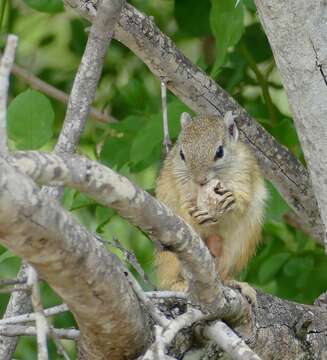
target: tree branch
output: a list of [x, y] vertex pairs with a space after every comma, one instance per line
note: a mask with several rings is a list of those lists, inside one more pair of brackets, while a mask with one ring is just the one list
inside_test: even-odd
[[202, 334], [210, 340], [214, 342], [222, 349], [230, 355], [232, 359], [237, 360], [260, 360], [261, 358], [252, 351], [245, 343], [242, 339], [241, 339], [222, 322], [218, 321], [211, 325], [205, 327]]
[[103, 359], [103, 354], [110, 353], [112, 359], [120, 359], [123, 352], [126, 356], [136, 356], [144, 347], [149, 334], [145, 318], [133, 291], [123, 276], [124, 268], [113, 254], [109, 254], [103, 244], [94, 238], [56, 202], [50, 201], [47, 195], [37, 189], [34, 183], [7, 165], [5, 161], [0, 159], [0, 239], [3, 244], [27, 260], [64, 300], [74, 315], [80, 329], [84, 347], [89, 359]]
[[[1, 325], [0, 328], [0, 332], [1, 336], [11, 337], [24, 336], [36, 336], [36, 328], [32, 326], [10, 325]], [[58, 338], [68, 339], [77, 341], [81, 333], [77, 330], [73, 329], [53, 329], [53, 330]]]
[[312, 180], [316, 196], [324, 224], [324, 231], [325, 245], [327, 250], [327, 196], [324, 196], [327, 192], [326, 177], [327, 159], [326, 136], [326, 119], [327, 107], [326, 98], [327, 94], [326, 69], [325, 63], [327, 48], [326, 44], [327, 36], [326, 24], [327, 12], [327, 5], [323, 2], [308, 2], [304, 0], [296, 1], [281, 1], [277, 3], [267, 0], [255, 0], [259, 16], [271, 45], [276, 63], [281, 75], [293, 114], [296, 127]]
[[3, 155], [8, 152], [7, 135], [7, 101], [9, 85], [9, 79], [12, 66], [14, 62], [15, 55], [18, 42], [18, 37], [14, 35], [8, 35], [5, 51], [0, 63], [0, 154]]
[[[1, 319], [0, 321], [0, 325], [4, 325], [13, 324], [23, 323], [33, 321], [35, 321], [36, 318], [35, 313], [29, 313], [21, 315], [10, 318]], [[61, 304], [44, 310], [44, 315], [48, 317], [65, 312], [69, 310], [66, 304]]]
[[108, 47], [110, 43], [115, 25], [124, 4], [124, 0], [103, 0], [100, 4], [99, 11], [91, 28], [85, 50], [71, 91], [64, 123], [63, 128], [60, 134], [55, 150], [56, 153], [74, 153], [88, 117], [91, 105], [93, 101], [100, 76], [102, 71], [103, 63]]

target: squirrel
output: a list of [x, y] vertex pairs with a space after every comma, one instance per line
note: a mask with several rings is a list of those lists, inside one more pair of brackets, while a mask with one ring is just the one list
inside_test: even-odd
[[[188, 113], [181, 114], [181, 125], [182, 129], [177, 141], [166, 157], [156, 183], [156, 196], [176, 214], [182, 217], [197, 232], [208, 247], [215, 260], [216, 268], [222, 279], [227, 281], [239, 273], [247, 264], [254, 254], [261, 235], [261, 230], [264, 214], [265, 202], [267, 195], [263, 177], [256, 159], [247, 145], [239, 140], [239, 133], [233, 118], [232, 112], [228, 111], [222, 120], [215, 116], [199, 116], [193, 119]], [[157, 272], [159, 288], [180, 291], [186, 290], [187, 284], [183, 277], [181, 265], [173, 252], [164, 249], [157, 253]]]

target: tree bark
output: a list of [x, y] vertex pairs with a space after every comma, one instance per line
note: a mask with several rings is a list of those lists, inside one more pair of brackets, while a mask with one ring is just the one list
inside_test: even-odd
[[294, 120], [313, 184], [316, 196], [325, 228], [324, 233], [326, 242], [327, 210], [327, 178], [326, 174], [327, 164], [327, 129], [326, 125], [327, 103], [326, 99], [327, 93], [327, 5], [325, 1], [318, 1], [294, 0], [288, 1], [256, 0], [257, 9], [262, 23], [272, 48], [275, 60], [282, 78], [283, 82], [294, 117]]
[[111, 359], [131, 358], [139, 354], [144, 348], [149, 338], [150, 333], [146, 318], [133, 291], [129, 285], [124, 275], [125, 269], [115, 256], [107, 251], [106, 247], [89, 233], [66, 211], [55, 200], [50, 200], [48, 196], [38, 189], [32, 181], [8, 165], [4, 160], [0, 159], [1, 168], [0, 175], [0, 238], [2, 243], [33, 266], [38, 272], [62, 298], [73, 313], [81, 331], [81, 340], [88, 359], [106, 359], [106, 354], [110, 354]]

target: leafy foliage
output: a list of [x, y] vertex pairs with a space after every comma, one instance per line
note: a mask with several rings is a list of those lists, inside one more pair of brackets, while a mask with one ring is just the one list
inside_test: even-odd
[[49, 13], [53, 13], [60, 12], [64, 9], [62, 0], [24, 0], [24, 2], [32, 8], [39, 11]]
[[235, 0], [226, 0], [222, 1], [218, 0], [212, 0], [212, 10], [210, 15], [210, 19], [212, 32], [216, 39], [216, 59], [211, 74], [215, 77], [219, 72], [219, 68], [225, 61], [228, 49], [239, 41], [244, 29], [243, 12], [243, 6], [235, 6]]
[[[269, 44], [256, 16], [253, 0], [240, 0], [236, 8], [234, 0], [185, 0], [163, 1], [132, 0], [132, 4], [145, 13], [152, 16], [159, 27], [171, 37], [185, 54], [209, 74], [227, 91], [280, 142], [289, 148], [299, 159], [303, 160], [302, 152]], [[162, 157], [162, 136], [160, 83], [136, 56], [117, 42], [113, 42], [108, 53], [94, 106], [109, 112], [120, 121], [110, 124], [100, 124], [90, 118], [78, 151], [115, 169], [149, 191], [153, 189]], [[324, 290], [327, 279], [327, 262], [322, 249], [300, 230], [287, 223], [285, 216], [289, 210], [288, 206], [271, 184], [267, 183], [270, 195], [268, 203], [262, 243], [251, 263], [241, 276], [242, 280], [247, 281], [264, 290], [291, 300], [310, 303]], [[0, 4], [0, 32], [12, 31], [20, 36], [20, 45], [17, 61], [39, 77], [60, 89], [69, 93], [86, 41], [86, 22], [77, 16], [64, 16], [61, 0], [23, 0], [5, 6], [4, 15]], [[8, 128], [12, 147], [18, 149], [52, 149], [61, 128], [64, 116], [65, 106], [33, 90], [21, 79], [13, 76], [11, 86]], [[139, 261], [154, 282], [155, 270], [153, 259], [153, 246], [146, 236], [117, 215], [113, 210], [104, 208], [92, 200], [72, 189], [65, 189], [63, 205], [87, 227], [109, 242], [116, 235], [123, 245], [134, 251]], [[171, 138], [176, 139], [179, 129], [179, 113], [190, 110], [173, 96], [169, 94], [168, 105]], [[0, 272], [2, 277], [14, 277], [21, 261], [2, 247], [0, 253]], [[35, 341], [24, 337], [20, 342], [14, 358], [25, 359], [35, 358]], [[42, 297], [46, 307], [59, 303], [59, 299], [47, 285], [42, 288]], [[73, 317], [65, 314], [55, 319], [55, 325], [61, 327], [74, 325]], [[3, 313], [8, 296], [0, 295], [0, 306]], [[110, 245], [109, 249], [121, 257], [121, 252]], [[74, 351], [72, 343], [66, 342], [71, 355]], [[51, 347], [51, 358], [56, 358], [55, 350]]]
[[53, 132], [54, 113], [50, 101], [42, 94], [33, 90], [27, 90], [24, 92], [19, 94], [11, 103], [8, 110], [8, 129], [9, 137], [15, 140], [16, 146], [19, 149], [38, 149], [53, 137]]

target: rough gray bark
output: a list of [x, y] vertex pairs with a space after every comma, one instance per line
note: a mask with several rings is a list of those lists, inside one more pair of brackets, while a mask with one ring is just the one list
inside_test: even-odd
[[[115, 29], [114, 37], [132, 50], [149, 68], [154, 74], [166, 82], [168, 88], [197, 113], [216, 114], [222, 116], [228, 111], [232, 111], [237, 116], [235, 120], [239, 128], [242, 139], [251, 146], [267, 178], [271, 180], [292, 208], [310, 230], [310, 234], [322, 243], [324, 238], [323, 229], [315, 197], [307, 170], [303, 166], [285, 147], [280, 144], [262, 127], [230, 96], [199, 68], [188, 60], [169, 38], [159, 30], [152, 20], [127, 3], [122, 11], [120, 19]], [[66, 3], [88, 19], [92, 19], [94, 14], [90, 13], [85, 5], [96, 2], [87, 0], [65, 0]]]
[[295, 123], [312, 181], [326, 231], [327, 221], [327, 178], [326, 174], [327, 164], [327, 129], [326, 125], [327, 109], [327, 28], [326, 24], [327, 18], [327, 3], [323, 1], [292, 0], [288, 1], [256, 0], [257, 9], [262, 23], [272, 48], [277, 65], [280, 72], [293, 114]]
[[[327, 344], [327, 330], [325, 324], [327, 317], [327, 308], [324, 306], [316, 306], [302, 305], [279, 299], [273, 296], [257, 292], [257, 300], [253, 307], [254, 312], [252, 322], [232, 327], [242, 338], [250, 348], [264, 360], [297, 360], [301, 359], [316, 360], [320, 360], [325, 359]], [[217, 359], [230, 359], [229, 355], [224, 354], [212, 343], [202, 343], [203, 347], [199, 347], [199, 343], [194, 341], [193, 333], [190, 329], [186, 329], [179, 333], [169, 350], [169, 354], [175, 358], [192, 359], [210, 360]], [[173, 316], [175, 308], [183, 309], [183, 300], [165, 299], [165, 301], [158, 301], [158, 307], [167, 313], [167, 315]], [[198, 336], [198, 340], [201, 340], [202, 328], [202, 324], [195, 327]]]
[[110, 353], [112, 359], [120, 359], [122, 354], [127, 357], [135, 356], [143, 350], [149, 336], [149, 332], [145, 316], [137, 300], [124, 275], [124, 268], [115, 256], [107, 251], [104, 245], [84, 229], [69, 213], [62, 209], [56, 201], [51, 201], [48, 196], [38, 189], [33, 182], [6, 164], [4, 160], [0, 158], [0, 241], [18, 255], [26, 259], [63, 299], [73, 313], [81, 331], [81, 336], [88, 359], [105, 359], [104, 354]]

